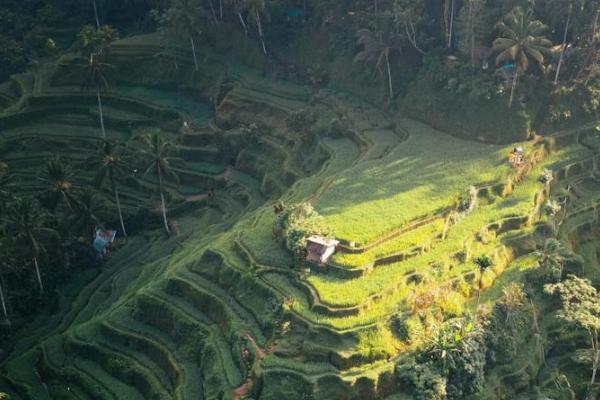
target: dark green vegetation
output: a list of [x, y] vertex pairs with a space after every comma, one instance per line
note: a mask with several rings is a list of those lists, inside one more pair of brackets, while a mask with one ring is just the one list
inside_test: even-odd
[[[598, 127], [599, 2], [590, 0], [394, 0], [335, 1], [239, 0], [84, 0], [6, 1], [0, 7], [0, 398], [21, 399], [189, 399], [336, 400], [365, 399], [599, 399], [600, 352], [599, 132]], [[334, 258], [323, 267], [306, 264], [303, 248], [308, 234], [334, 235], [341, 243]], [[89, 246], [96, 226], [118, 230], [118, 240], [105, 262], [97, 264]], [[524, 162], [514, 169], [506, 161], [514, 146], [524, 147]]]

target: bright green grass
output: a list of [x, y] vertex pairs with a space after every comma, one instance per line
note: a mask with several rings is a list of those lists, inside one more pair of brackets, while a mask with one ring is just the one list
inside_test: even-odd
[[502, 296], [504, 288], [511, 283], [515, 283], [521, 281], [525, 272], [535, 268], [538, 266], [538, 260], [536, 254], [529, 254], [524, 256], [523, 256], [516, 259], [510, 263], [502, 274], [494, 283], [490, 288], [482, 293], [480, 300], [482, 302], [492, 303]]
[[371, 273], [365, 277], [348, 280], [339, 279], [321, 275], [312, 275], [307, 279], [317, 290], [322, 301], [328, 304], [339, 306], [351, 306], [361, 304], [371, 296], [398, 283], [407, 272], [417, 271], [426, 275], [430, 270], [430, 264], [444, 260], [450, 255], [464, 249], [465, 240], [471, 238], [484, 226], [508, 216], [519, 216], [528, 214], [533, 207], [533, 200], [535, 193], [542, 187], [537, 179], [540, 172], [554, 161], [563, 158], [570, 151], [561, 151], [553, 154], [535, 168], [523, 183], [518, 186], [512, 195], [493, 204], [476, 209], [473, 213], [452, 227], [449, 231], [447, 239], [439, 244], [431, 251], [418, 258], [395, 264], [378, 267]]
[[316, 207], [333, 227], [338, 237], [364, 245], [391, 230], [402, 226], [410, 221], [450, 205], [461, 193], [466, 192], [469, 186], [498, 180], [508, 174], [509, 170], [506, 159], [511, 147], [470, 142], [436, 132], [431, 128], [416, 122], [406, 122], [410, 137], [382, 159], [358, 164], [340, 174], [316, 203]]
[[405, 234], [381, 244], [372, 249], [359, 254], [341, 253], [337, 253], [333, 258], [333, 262], [352, 268], [358, 268], [371, 265], [377, 259], [399, 253], [403, 251], [407, 251], [412, 247], [420, 245], [425, 245], [435, 240], [436, 235], [442, 232], [444, 224], [443, 219], [438, 219], [431, 223], [418, 228]]

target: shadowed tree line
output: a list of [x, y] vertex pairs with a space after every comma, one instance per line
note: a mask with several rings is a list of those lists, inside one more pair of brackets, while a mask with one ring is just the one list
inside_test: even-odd
[[[166, 134], [155, 128], [138, 132], [127, 144], [111, 140], [99, 140], [95, 150], [84, 163], [93, 168], [91, 179], [76, 173], [71, 163], [59, 156], [51, 156], [38, 173], [36, 182], [21, 182], [17, 173], [4, 164], [0, 164], [0, 293], [4, 321], [10, 324], [10, 304], [7, 299], [11, 297], [37, 302], [47, 302], [53, 295], [47, 290], [53, 288], [59, 281], [58, 277], [63, 276], [79, 266], [84, 268], [96, 264], [100, 253], [96, 257], [92, 245], [96, 229], [115, 229], [117, 224], [120, 228], [117, 234], [121, 242], [127, 238], [126, 223], [140, 212], [126, 214], [123, 209], [120, 189], [124, 183], [150, 176], [156, 179], [156, 194], [160, 201], [160, 212], [164, 229], [168, 236], [171, 232], [168, 217], [168, 196], [165, 180], [179, 181], [173, 166], [182, 166], [183, 161], [171, 155], [173, 145]], [[152, 207], [148, 212], [154, 212], [154, 206], [140, 203], [139, 207]], [[49, 277], [53, 285], [49, 288], [45, 281]], [[25, 308], [12, 304], [22, 312]], [[36, 189], [23, 191], [27, 186]], [[137, 174], [138, 169], [143, 173]]]

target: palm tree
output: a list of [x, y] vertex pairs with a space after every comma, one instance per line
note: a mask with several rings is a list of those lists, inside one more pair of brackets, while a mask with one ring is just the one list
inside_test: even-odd
[[527, 71], [531, 59], [541, 66], [544, 61], [544, 54], [552, 44], [546, 37], [541, 34], [548, 28], [541, 21], [533, 19], [533, 15], [531, 10], [525, 11], [520, 7], [515, 7], [512, 11], [505, 16], [504, 20], [495, 25], [501, 35], [493, 41], [493, 50], [499, 53], [496, 58], [496, 62], [498, 65], [506, 61], [514, 61], [516, 65], [515, 71], [512, 82], [508, 107], [512, 106], [513, 99], [519, 76]]
[[201, 33], [199, 27], [205, 17], [203, 9], [196, 0], [175, 0], [170, 8], [165, 12], [161, 18], [161, 24], [178, 37], [182, 37], [189, 39], [196, 71], [198, 71], [199, 67], [196, 51], [195, 36]]
[[49, 210], [54, 211], [59, 205], [63, 204], [72, 211], [74, 200], [72, 195], [75, 188], [74, 180], [74, 176], [69, 165], [65, 163], [61, 157], [54, 156], [47, 160], [45, 168], [41, 174], [40, 180], [44, 183], [45, 187], [43, 195], [48, 202], [48, 206]]
[[103, 61], [108, 48], [112, 42], [118, 39], [118, 32], [112, 27], [105, 25], [97, 29], [89, 25], [85, 25], [77, 36], [80, 42], [80, 51], [84, 57], [85, 63], [85, 78], [82, 85], [83, 90], [96, 90], [102, 136], [105, 140], [106, 137], [101, 96], [101, 91], [109, 87], [107, 76], [107, 71], [113, 67], [111, 65]]
[[479, 271], [478, 291], [477, 302], [478, 306], [480, 301], [480, 296], [482, 288], [483, 276], [484, 272], [488, 269], [493, 265], [493, 261], [488, 255], [482, 255], [473, 260], [477, 266]]
[[183, 163], [181, 159], [169, 156], [172, 148], [172, 143], [165, 139], [159, 129], [154, 128], [139, 137], [143, 144], [143, 147], [138, 152], [141, 158], [146, 161], [145, 172], [143, 174], [156, 173], [158, 180], [158, 187], [161, 200], [161, 209], [165, 231], [170, 235], [170, 231], [167, 216], [167, 210], [164, 193], [164, 179], [171, 178], [178, 182], [178, 176], [174, 169], [174, 164]]
[[119, 177], [124, 175], [127, 168], [127, 164], [122, 155], [117, 144], [107, 141], [102, 141], [98, 147], [97, 160], [91, 162], [97, 165], [97, 172], [94, 179], [96, 186], [100, 188], [108, 180], [111, 189], [116, 203], [118, 214], [123, 236], [127, 237], [122, 211], [117, 181]]
[[57, 237], [58, 233], [53, 229], [49, 227], [50, 215], [39, 207], [37, 201], [18, 197], [11, 207], [6, 219], [7, 230], [15, 239], [16, 243], [23, 244], [28, 251], [28, 255], [33, 262], [40, 291], [42, 294], [44, 289], [39, 266], [39, 257], [46, 253], [44, 241], [49, 237]]
[[96, 201], [96, 194], [86, 187], [79, 195], [69, 219], [70, 224], [69, 227], [72, 232], [83, 232], [88, 235], [93, 239], [95, 234], [95, 228], [102, 225], [100, 216], [102, 209]]
[[264, 38], [264, 34], [261, 19], [261, 14], [265, 13], [266, 6], [265, 4], [265, 0], [244, 0], [244, 7], [253, 18], [256, 24], [263, 51], [266, 56], [267, 51]]
[[358, 31], [358, 45], [363, 46], [363, 50], [358, 53], [355, 57], [355, 61], [361, 61], [367, 63], [374, 63], [376, 69], [380, 70], [384, 60], [386, 66], [388, 79], [389, 97], [391, 101], [394, 96], [390, 62], [390, 55], [395, 51], [400, 51], [402, 43], [402, 37], [388, 28], [382, 31], [373, 32], [368, 29], [362, 29]]
[[96, 28], [91, 25], [84, 25], [81, 30], [77, 35], [78, 42], [78, 50], [83, 57], [88, 58], [91, 53], [98, 55], [102, 55], [106, 53], [110, 45], [115, 41], [119, 39], [119, 34], [116, 29], [109, 25], [98, 26]]

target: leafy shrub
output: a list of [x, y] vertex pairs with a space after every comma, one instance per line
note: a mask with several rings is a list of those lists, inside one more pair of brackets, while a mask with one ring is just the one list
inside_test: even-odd
[[424, 328], [418, 316], [412, 316], [410, 317], [404, 314], [392, 316], [391, 327], [394, 334], [400, 339], [407, 342], [414, 342], [419, 338], [423, 337], [424, 332]]
[[544, 169], [542, 173], [540, 175], [539, 180], [542, 184], [549, 185], [554, 179], [554, 175], [552, 170], [548, 169]]
[[444, 297], [439, 300], [439, 305], [443, 312], [447, 317], [458, 317], [464, 314], [465, 309], [464, 308], [465, 298], [459, 293], [454, 291], [450, 291]]
[[317, 119], [316, 114], [309, 109], [304, 109], [293, 113], [288, 117], [286, 118], [285, 122], [288, 129], [293, 132], [300, 133], [305, 132], [312, 127], [315, 123]]
[[383, 327], [379, 327], [376, 329], [359, 333], [357, 349], [360, 354], [365, 358], [369, 360], [388, 358], [395, 354], [394, 338], [390, 330]]
[[504, 289], [503, 295], [495, 305], [491, 312], [488, 325], [486, 331], [486, 338], [488, 350], [488, 359], [491, 363], [498, 364], [509, 362], [516, 357], [519, 347], [526, 342], [532, 331], [526, 328], [532, 324], [532, 311], [523, 288], [523, 284], [513, 283]]
[[313, 207], [310, 203], [303, 202], [289, 207], [279, 214], [275, 223], [275, 231], [285, 237], [285, 243], [287, 248], [296, 254], [304, 250], [307, 238], [312, 235], [332, 236], [332, 231], [325, 223], [324, 219]]
[[[450, 320], [438, 327], [437, 331], [431, 337], [429, 344], [420, 355], [418, 361], [429, 364], [431, 368], [435, 369], [446, 381], [445, 389], [449, 399], [462, 399], [473, 393], [477, 392], [483, 386], [487, 351], [486, 337], [483, 329], [467, 318]], [[478, 323], [483, 326], [486, 320], [482, 320]]]
[[401, 384], [409, 385], [412, 389], [412, 393], [416, 400], [441, 400], [446, 399], [447, 395], [446, 386], [446, 380], [437, 370], [434, 366], [429, 363], [420, 363], [411, 357], [402, 361], [396, 365], [396, 375]]

